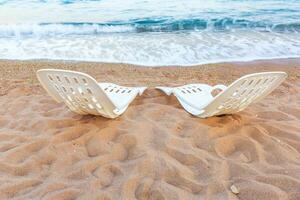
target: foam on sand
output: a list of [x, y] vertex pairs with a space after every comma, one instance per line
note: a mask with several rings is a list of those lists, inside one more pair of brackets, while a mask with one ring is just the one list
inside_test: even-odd
[[[76, 35], [76, 31], [82, 32], [85, 31], [89, 32], [94, 30], [87, 28], [83, 30], [64, 27], [66, 30], [62, 31], [53, 27], [50, 29], [58, 34], [61, 31], [62, 35], [53, 35], [42, 28], [38, 27], [31, 31], [27, 30], [25, 26], [23, 32], [28, 32], [35, 36], [25, 37], [0, 37], [0, 58], [5, 59], [43, 59], [76, 60], [112, 62], [131, 63], [150, 66], [171, 65], [191, 65], [229, 61], [246, 61], [260, 59], [299, 57], [300, 53], [300, 33], [279, 34], [275, 32], [261, 32], [245, 30], [237, 30], [233, 32], [218, 32], [204, 31], [185, 33], [168, 32], [162, 33], [155, 33], [149, 32], [135, 34], [125, 33], [120, 34], [116, 33], [111, 33], [108, 31], [119, 31], [125, 29], [130, 29], [130, 27], [102, 27], [101, 31], [107, 31], [107, 34], [80, 35]], [[68, 30], [70, 32], [75, 35], [68, 35]], [[18, 35], [18, 31], [13, 33]]]

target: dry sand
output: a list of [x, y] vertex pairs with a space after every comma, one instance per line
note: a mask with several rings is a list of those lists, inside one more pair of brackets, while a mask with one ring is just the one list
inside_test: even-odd
[[[52, 200], [87, 199], [91, 200], [128, 199], [169, 199], [174, 200], [191, 199], [279, 199], [300, 199], [300, 59], [261, 61], [245, 63], [232, 63], [180, 68], [173, 67], [165, 68], [142, 68], [130, 65], [52, 61], [0, 61], [0, 199], [46, 199]], [[275, 70], [286, 71], [290, 76], [283, 84], [264, 100], [235, 115], [201, 119], [193, 117], [183, 110], [175, 98], [166, 96], [151, 87], [158, 85], [176, 85], [201, 82], [210, 84], [221, 83], [227, 84], [244, 74]], [[145, 85], [150, 87], [143, 96], [136, 99], [122, 116], [114, 120], [91, 116], [81, 116], [73, 113], [63, 104], [59, 104], [50, 98], [37, 82], [34, 72], [40, 68], [64, 68], [87, 72], [101, 82], [107, 81], [127, 85]]]

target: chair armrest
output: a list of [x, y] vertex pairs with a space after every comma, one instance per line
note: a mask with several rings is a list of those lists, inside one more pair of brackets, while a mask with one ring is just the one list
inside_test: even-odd
[[162, 91], [167, 95], [169, 96], [174, 93], [174, 88], [170, 87], [156, 87], [156, 89], [158, 89]]
[[227, 86], [221, 84], [217, 84], [219, 85], [216, 85], [212, 87], [212, 91], [216, 89], [219, 89], [223, 91], [227, 89]]

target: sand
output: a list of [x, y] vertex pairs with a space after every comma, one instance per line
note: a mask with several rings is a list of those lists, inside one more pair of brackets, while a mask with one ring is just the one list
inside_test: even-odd
[[[291, 199], [300, 199], [300, 59], [286, 59], [284, 60], [260, 61], [244, 63], [227, 63], [192, 67], [144, 68], [131, 65], [79, 62], [47, 61], [0, 61], [0, 199], [50, 199], [60, 200], [83, 199], [94, 200], [125, 199], [169, 199], [174, 200], [215, 199], [276, 199], [280, 200]], [[158, 85], [176, 85], [201, 82], [212, 84], [220, 83], [227, 84], [246, 73], [280, 70], [289, 73], [289, 78], [269, 96], [238, 114], [204, 119], [195, 118], [184, 111], [174, 97], [168, 97], [152, 87]], [[121, 117], [114, 119], [91, 116], [81, 116], [73, 113], [63, 104], [55, 103], [40, 86], [35, 76], [35, 71], [41, 68], [61, 68], [77, 70], [88, 73], [101, 82], [109, 81], [130, 86], [143, 85], [151, 87], [142, 95], [135, 100]]]

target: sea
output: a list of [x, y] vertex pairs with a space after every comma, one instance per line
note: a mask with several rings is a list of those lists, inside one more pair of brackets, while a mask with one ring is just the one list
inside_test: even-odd
[[185, 66], [209, 63], [236, 61], [248, 61], [262, 59], [287, 58], [295, 58], [300, 57], [300, 0], [0, 0], [0, 59], [26, 60], [31, 59], [47, 59], [81, 61], [91, 61], [138, 64], [142, 66], [170, 66], [174, 65]]

